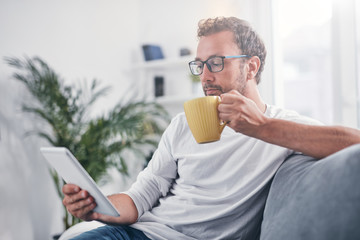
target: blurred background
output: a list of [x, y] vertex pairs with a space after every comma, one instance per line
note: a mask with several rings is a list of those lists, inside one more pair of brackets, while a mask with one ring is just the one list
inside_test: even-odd
[[[51, 239], [52, 235], [63, 232], [61, 201], [58, 197], [46, 163], [39, 151], [39, 147], [50, 145], [47, 141], [34, 135], [26, 136], [29, 131], [48, 127], [37, 118], [22, 111], [22, 103], [34, 101], [23, 85], [12, 77], [15, 70], [4, 61], [4, 57], [29, 58], [37, 56], [46, 62], [61, 78], [65, 84], [71, 85], [96, 79], [100, 80], [102, 85], [111, 87], [111, 91], [95, 103], [89, 118], [104, 115], [116, 105], [130, 90], [135, 92], [131, 98], [161, 103], [172, 116], [182, 111], [182, 103], [187, 99], [203, 95], [200, 86], [190, 77], [187, 64], [195, 55], [197, 42], [196, 33], [198, 21], [204, 18], [219, 16], [235, 16], [249, 21], [263, 38], [268, 50], [267, 60], [259, 89], [266, 102], [294, 110], [328, 124], [337, 124], [359, 128], [360, 124], [360, 2], [355, 0], [209, 0], [187, 0], [177, 1], [155, 0], [150, 1], [142, 0], [125, 1], [121, 0], [65, 0], [61, 1], [47, 0], [1, 0], [0, 5], [0, 214], [0, 239]], [[111, 180], [101, 187], [105, 193], [124, 191], [129, 187], [142, 167], [142, 162], [131, 161], [128, 176], [113, 174]], [[164, 58], [145, 62], [143, 49], [144, 45], [160, 46]]]

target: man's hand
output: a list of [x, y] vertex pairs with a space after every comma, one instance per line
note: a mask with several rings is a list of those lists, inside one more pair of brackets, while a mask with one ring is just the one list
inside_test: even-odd
[[249, 136], [256, 137], [259, 131], [259, 127], [265, 124], [267, 120], [267, 118], [260, 110], [254, 101], [242, 95], [236, 90], [233, 90], [229, 92], [221, 95], [221, 103], [218, 108], [219, 112], [219, 118], [228, 124], [227, 125], [236, 131], [244, 134]]
[[62, 189], [64, 195], [63, 203], [71, 214], [76, 217], [86, 221], [90, 221], [95, 220], [100, 221], [105, 223], [118, 224], [131, 224], [137, 221], [138, 215], [137, 209], [132, 199], [128, 195], [124, 194], [115, 194], [108, 197], [110, 201], [118, 211], [121, 215], [119, 217], [115, 217], [93, 212], [93, 210], [96, 206], [94, 198], [90, 196], [88, 192], [73, 184], [65, 184]]
[[65, 184], [62, 189], [63, 192], [65, 196], [64, 195], [63, 203], [69, 212], [74, 216], [81, 219], [86, 221], [90, 221], [96, 219], [96, 214], [92, 211], [96, 206], [96, 204], [93, 197], [91, 197], [87, 191], [83, 190], [82, 190], [77, 186], [73, 184]]

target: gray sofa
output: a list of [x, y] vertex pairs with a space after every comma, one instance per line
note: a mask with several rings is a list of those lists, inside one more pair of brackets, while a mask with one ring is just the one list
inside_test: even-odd
[[308, 240], [312, 239], [321, 240], [342, 239], [347, 240], [356, 239], [360, 239], [360, 143], [338, 152], [325, 159], [320, 160], [316, 160], [310, 157], [302, 155], [292, 155], [284, 162], [277, 172], [271, 185], [264, 212], [260, 240]]

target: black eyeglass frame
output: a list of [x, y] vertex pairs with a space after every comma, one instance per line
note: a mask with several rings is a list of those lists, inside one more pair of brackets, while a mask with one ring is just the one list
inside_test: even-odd
[[[210, 72], [216, 73], [217, 72], [221, 72], [224, 68], [224, 59], [232, 59], [239, 58], [252, 57], [248, 55], [233, 55], [231, 56], [213, 56], [204, 61], [199, 60], [195, 60], [188, 63], [190, 70], [193, 75], [198, 76], [202, 74], [203, 73], [204, 65], [205, 63]], [[222, 66], [220, 70], [214, 71], [213, 72], [212, 66], [207, 62], [210, 60], [215, 58], [221, 58], [222, 60]], [[198, 66], [200, 66], [193, 63], [197, 63], [201, 62], [202, 64], [201, 68], [201, 72], [197, 74], [198, 73], [194, 73], [191, 66], [193, 65]]]

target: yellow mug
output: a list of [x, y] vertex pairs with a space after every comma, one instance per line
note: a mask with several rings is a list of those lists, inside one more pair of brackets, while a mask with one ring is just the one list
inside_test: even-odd
[[207, 96], [205, 97], [195, 98], [184, 103], [184, 109], [187, 121], [191, 131], [195, 139], [199, 143], [204, 143], [211, 142], [219, 140], [222, 132], [226, 124], [221, 121], [218, 116], [218, 112], [217, 108], [221, 100], [219, 96]]

